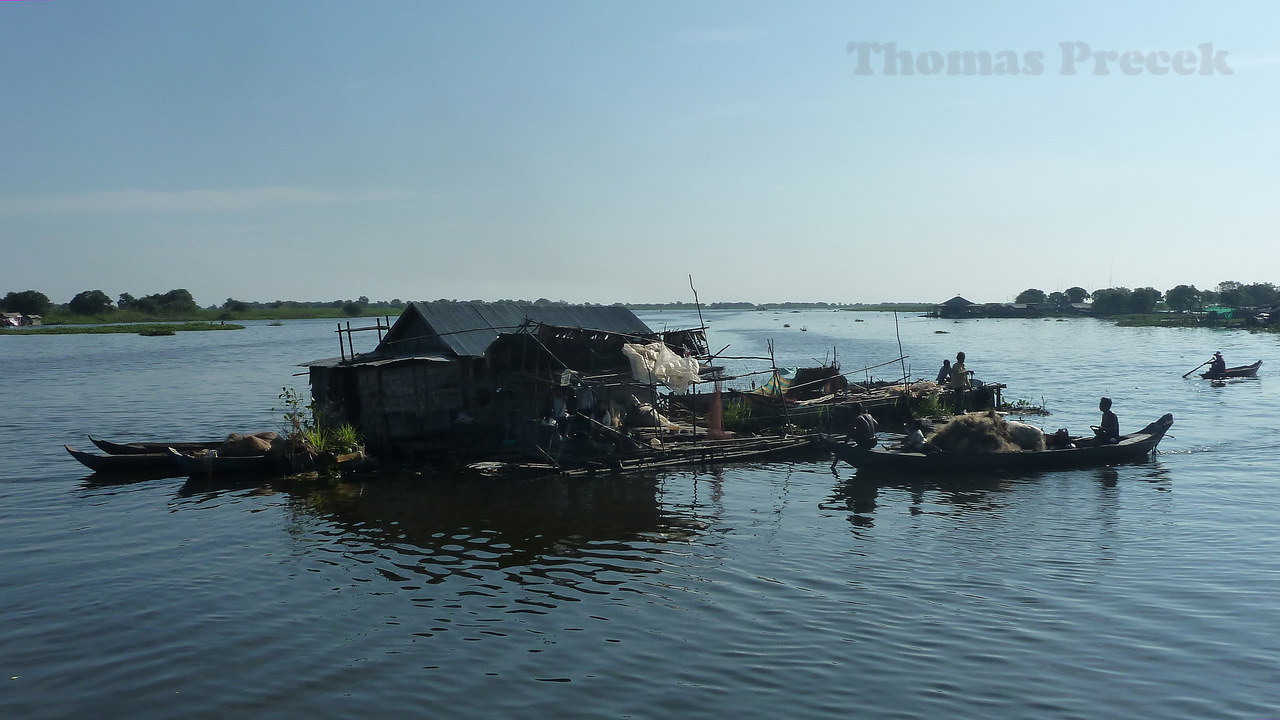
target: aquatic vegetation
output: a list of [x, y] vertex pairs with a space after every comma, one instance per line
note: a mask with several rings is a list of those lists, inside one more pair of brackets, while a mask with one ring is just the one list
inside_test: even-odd
[[1036, 405], [1024, 399], [1019, 399], [1002, 404], [997, 410], [1011, 414], [1022, 415], [1044, 415], [1046, 416], [1051, 414], [1046, 408], [1045, 402], [1042, 397], [1040, 404]]
[[727, 400], [723, 403], [723, 421], [725, 428], [731, 429], [743, 426], [746, 422], [750, 420], [752, 414], [749, 402], [739, 399]]
[[909, 407], [910, 417], [919, 418], [944, 417], [951, 414], [951, 410], [945, 404], [940, 393], [932, 393], [912, 398]]
[[305, 402], [301, 394], [294, 388], [284, 387], [278, 397], [282, 404], [272, 410], [282, 413], [283, 433], [286, 437], [300, 442], [319, 452], [329, 452], [340, 455], [360, 450], [364, 444], [363, 436], [356, 428], [348, 423], [343, 423], [335, 426], [324, 423], [314, 400]]

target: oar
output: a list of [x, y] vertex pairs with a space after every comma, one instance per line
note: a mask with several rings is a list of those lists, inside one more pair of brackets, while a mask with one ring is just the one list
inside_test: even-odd
[[1186, 378], [1188, 376], [1211, 362], [1211, 361], [1206, 361], [1192, 370], [1183, 375], [1182, 378]]

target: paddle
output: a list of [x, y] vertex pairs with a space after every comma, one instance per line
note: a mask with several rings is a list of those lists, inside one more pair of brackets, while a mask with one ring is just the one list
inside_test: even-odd
[[1206, 361], [1192, 370], [1183, 375], [1182, 378], [1186, 378], [1188, 376], [1211, 362], [1212, 360]]

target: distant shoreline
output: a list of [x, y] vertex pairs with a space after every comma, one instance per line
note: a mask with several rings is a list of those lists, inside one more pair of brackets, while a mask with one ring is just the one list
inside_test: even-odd
[[148, 335], [171, 335], [178, 332], [234, 330], [244, 329], [244, 325], [203, 322], [167, 322], [165, 323], [134, 323], [93, 325], [81, 324], [25, 326], [18, 328], [5, 328], [0, 331], [0, 336], [9, 335], [56, 335], [79, 334], [118, 334], [122, 333]]
[[[255, 321], [317, 320], [352, 321], [388, 318], [393, 322], [404, 309], [395, 307], [367, 308], [363, 314], [353, 315], [335, 309], [285, 307], [281, 308], [255, 308], [241, 312], [198, 310], [193, 315], [154, 317], [129, 311], [127, 320], [123, 318], [52, 315], [42, 325], [0, 328], [0, 335], [96, 334], [110, 333], [168, 334], [176, 332], [244, 329], [236, 322]], [[936, 311], [936, 304], [920, 303], [841, 304], [800, 302], [760, 303], [745, 302], [700, 304], [674, 302], [670, 303], [614, 303], [634, 312], [790, 311], [896, 312], [928, 314]], [[1224, 320], [1210, 313], [1162, 313], [1118, 315], [1096, 318], [1119, 326], [1138, 327], [1209, 327], [1221, 329], [1236, 329], [1248, 326], [1239, 320]], [[1058, 319], [1080, 315], [1045, 312], [1042, 319]], [[962, 320], [981, 320], [982, 315]]]
[[759, 311], [780, 310], [824, 310], [882, 312], [928, 312], [935, 308], [936, 304], [922, 303], [841, 304], [827, 303], [785, 302], [781, 303], [712, 303], [700, 306], [692, 303], [655, 303], [623, 304], [627, 309], [635, 311], [666, 310], [747, 310]]

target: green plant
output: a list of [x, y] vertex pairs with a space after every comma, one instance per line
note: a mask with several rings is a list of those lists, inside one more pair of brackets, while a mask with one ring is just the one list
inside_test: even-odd
[[1012, 414], [1021, 415], [1047, 415], [1051, 414], [1047, 409], [1044, 401], [1042, 397], [1040, 405], [1035, 405], [1029, 401], [1022, 399], [1018, 399], [1012, 402], [1007, 402], [998, 409]]
[[272, 407], [273, 411], [282, 413], [282, 433], [289, 437], [304, 436], [315, 429], [314, 416], [314, 402], [304, 403], [301, 394], [294, 388], [284, 387], [278, 397], [283, 407]]
[[723, 407], [723, 423], [726, 428], [737, 427], [742, 425], [751, 419], [751, 407], [748, 401], [737, 399], [724, 402]]
[[304, 435], [313, 446], [322, 451], [328, 451], [338, 455], [353, 452], [363, 447], [363, 438], [360, 432], [350, 424], [345, 423], [334, 427], [316, 427], [309, 430]]
[[942, 399], [941, 394], [934, 393], [915, 398], [909, 405], [909, 414], [915, 418], [926, 418], [947, 416], [951, 414]]
[[284, 387], [279, 397], [283, 406], [272, 409], [282, 413], [283, 431], [288, 438], [300, 438], [304, 443], [317, 450], [343, 454], [356, 451], [364, 445], [364, 439], [358, 429], [348, 423], [329, 427], [317, 419], [321, 417], [314, 400], [304, 403], [301, 394], [292, 388]]

